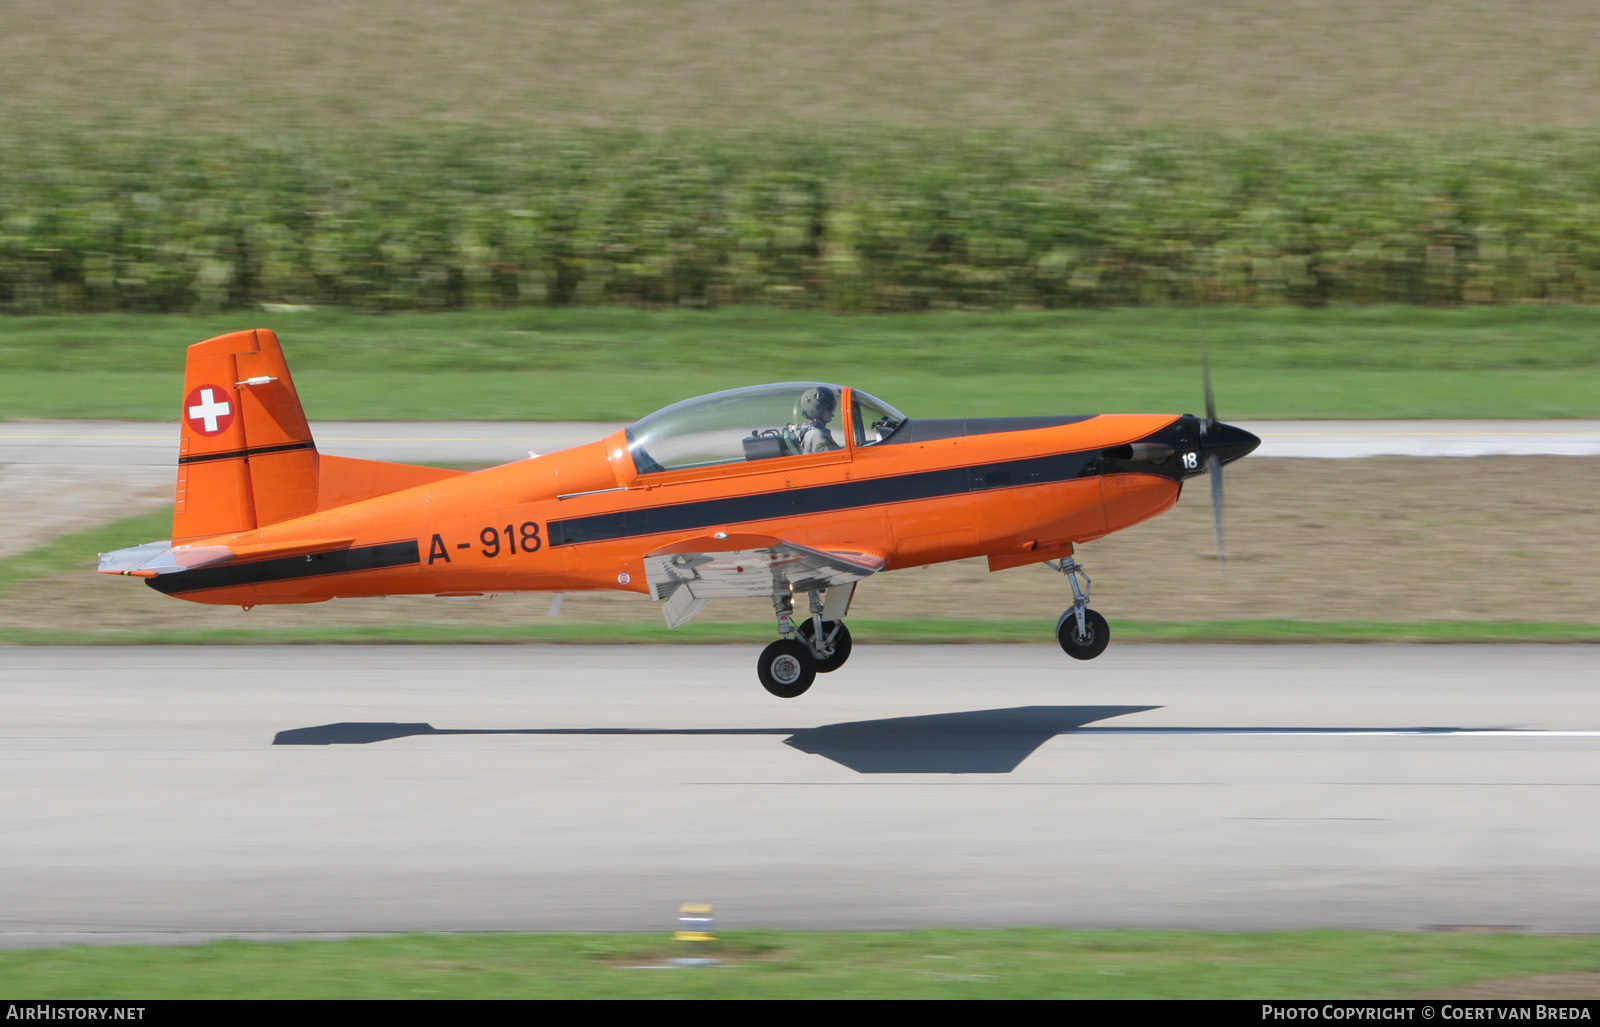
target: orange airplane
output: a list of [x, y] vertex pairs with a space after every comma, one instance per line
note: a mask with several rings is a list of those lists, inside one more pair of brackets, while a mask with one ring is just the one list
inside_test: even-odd
[[459, 597], [526, 591], [624, 590], [661, 600], [668, 628], [687, 622], [715, 598], [770, 597], [780, 637], [759, 656], [758, 677], [771, 694], [793, 698], [848, 660], [853, 642], [844, 622], [857, 582], [878, 572], [984, 555], [991, 571], [1044, 562], [1067, 577], [1074, 599], [1057, 623], [1058, 644], [1074, 659], [1094, 659], [1110, 641], [1106, 620], [1088, 606], [1090, 581], [1073, 558], [1074, 546], [1146, 520], [1173, 507], [1185, 480], [1209, 471], [1221, 558], [1220, 467], [1256, 449], [1256, 436], [1216, 420], [1207, 377], [1207, 417], [1138, 414], [918, 420], [859, 390], [811, 381], [763, 385], [710, 394], [666, 407], [599, 441], [471, 473], [319, 454], [274, 332], [254, 329], [197, 343], [188, 349], [172, 539], [101, 554], [100, 572], [136, 576], [160, 592], [194, 602], [243, 606], [403, 594]]

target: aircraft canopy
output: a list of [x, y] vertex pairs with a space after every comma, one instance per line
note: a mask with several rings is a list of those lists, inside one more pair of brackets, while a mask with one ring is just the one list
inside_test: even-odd
[[800, 455], [804, 452], [807, 416], [803, 410], [809, 392], [813, 411], [820, 395], [825, 406], [827, 394], [831, 394], [836, 412], [825, 423], [834, 444], [823, 448], [838, 449], [871, 445], [886, 439], [906, 418], [888, 404], [858, 390], [849, 390], [854, 438], [846, 439], [844, 419], [837, 406], [848, 391], [836, 385], [814, 382], [789, 382], [728, 390], [679, 402], [650, 414], [627, 428], [628, 446], [638, 471], [643, 474], [693, 467]]

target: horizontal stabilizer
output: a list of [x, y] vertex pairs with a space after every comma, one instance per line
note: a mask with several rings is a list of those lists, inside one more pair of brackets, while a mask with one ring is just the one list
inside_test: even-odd
[[175, 546], [169, 541], [159, 541], [99, 554], [99, 573], [144, 577], [152, 577], [233, 562], [325, 552], [350, 546], [354, 539], [343, 538], [255, 544]]
[[337, 456], [322, 454], [319, 460], [319, 476], [317, 506], [319, 510], [326, 510], [386, 494], [464, 475], [465, 471]]

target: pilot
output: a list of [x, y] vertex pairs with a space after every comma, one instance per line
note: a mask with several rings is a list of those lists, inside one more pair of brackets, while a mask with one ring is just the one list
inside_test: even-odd
[[800, 400], [800, 412], [805, 421], [796, 429], [801, 453], [806, 454], [836, 450], [840, 448], [826, 425], [835, 415], [838, 399], [833, 389], [823, 386], [806, 389]]

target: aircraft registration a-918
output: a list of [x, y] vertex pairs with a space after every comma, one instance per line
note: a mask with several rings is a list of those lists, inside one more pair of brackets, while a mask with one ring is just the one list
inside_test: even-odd
[[1099, 656], [1110, 638], [1105, 618], [1088, 607], [1090, 581], [1074, 560], [1074, 546], [1139, 523], [1173, 507], [1185, 479], [1210, 473], [1220, 558], [1220, 468], [1257, 447], [1256, 436], [1216, 420], [1207, 379], [1207, 416], [1127, 414], [929, 420], [910, 418], [858, 388], [796, 381], [734, 389], [672, 404], [599, 441], [472, 472], [319, 454], [274, 332], [256, 329], [220, 336], [188, 347], [172, 539], [101, 554], [100, 572], [141, 577], [155, 590], [193, 602], [245, 607], [405, 594], [457, 597], [528, 591], [624, 590], [661, 600], [668, 628], [686, 623], [715, 598], [769, 597], [779, 637], [759, 656], [757, 674], [769, 693], [792, 698], [847, 661], [853, 644], [845, 621], [857, 583], [880, 572], [982, 556], [993, 571], [1044, 562], [1067, 577], [1074, 598], [1055, 628], [1062, 650], [1080, 660]]

